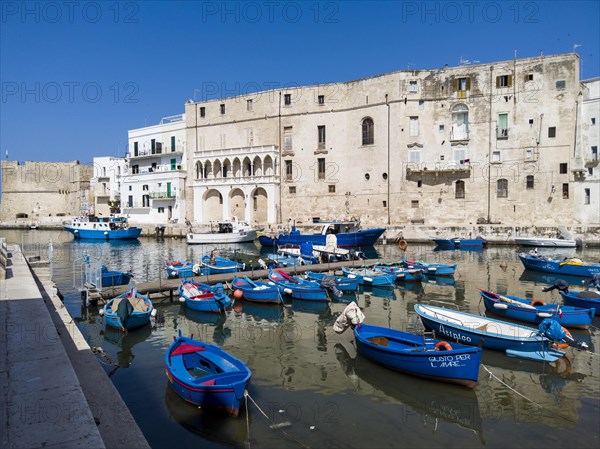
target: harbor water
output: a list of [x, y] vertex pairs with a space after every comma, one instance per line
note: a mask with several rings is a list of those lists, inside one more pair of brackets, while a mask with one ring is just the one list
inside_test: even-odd
[[[286, 306], [253, 304], [237, 299], [232, 309], [220, 315], [195, 312], [176, 301], [156, 300], [157, 316], [152, 325], [125, 333], [105, 327], [97, 306], [85, 307], [80, 296], [82, 266], [86, 255], [113, 270], [133, 270], [135, 283], [165, 279], [164, 260], [197, 260], [214, 247], [188, 246], [183, 239], [144, 239], [128, 242], [77, 242], [65, 231], [2, 231], [9, 243], [25, 243], [28, 250], [47, 258], [48, 241], [52, 241], [54, 280], [64, 297], [64, 303], [92, 347], [101, 347], [108, 357], [98, 357], [147, 439], [153, 448], [242, 447], [251, 448], [342, 447], [346, 448], [429, 447], [491, 448], [498, 447], [590, 448], [600, 446], [600, 317], [596, 317], [590, 330], [570, 330], [574, 338], [588, 343], [591, 353], [567, 349], [567, 360], [551, 364], [517, 359], [500, 352], [484, 349], [478, 385], [473, 389], [425, 380], [391, 371], [357, 355], [352, 331], [337, 335], [331, 326], [352, 299], [363, 309], [369, 324], [419, 332], [423, 329], [413, 309], [415, 304], [436, 301], [476, 314], [486, 314], [478, 289], [551, 302], [561, 300], [556, 290], [544, 294], [541, 289], [557, 279], [549, 275], [524, 270], [514, 246], [497, 246], [478, 251], [435, 251], [431, 245], [409, 245], [406, 257], [458, 265], [455, 277], [419, 284], [398, 284], [393, 288], [367, 288], [327, 304], [286, 300]], [[237, 418], [220, 416], [197, 408], [181, 399], [169, 386], [165, 374], [164, 353], [178, 331], [218, 346], [245, 362], [252, 371], [248, 403]], [[233, 255], [244, 255], [250, 265], [267, 256], [257, 243], [236, 245], [228, 248]], [[403, 254], [394, 244], [367, 249], [367, 257], [398, 261]], [[562, 254], [596, 262], [600, 259], [600, 248], [564, 249]], [[99, 419], [117, 419], [107, 410], [97, 410], [91, 409]]]

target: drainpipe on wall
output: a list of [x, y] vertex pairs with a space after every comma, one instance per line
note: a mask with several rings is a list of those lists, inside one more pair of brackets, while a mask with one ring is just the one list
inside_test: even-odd
[[390, 199], [390, 179], [391, 175], [390, 170], [390, 106], [388, 102], [388, 94], [385, 94], [385, 101], [387, 108], [387, 224], [390, 225], [391, 223], [391, 219], [390, 212], [391, 208]]
[[488, 156], [488, 190], [487, 219], [487, 223], [490, 224], [491, 222], [491, 164], [492, 142], [493, 133], [492, 132], [492, 113], [493, 97], [492, 93], [493, 85], [493, 66], [490, 66], [490, 83], [489, 106], [489, 133]]
[[282, 181], [283, 177], [282, 172], [282, 153], [281, 130], [281, 96], [282, 94], [280, 90], [279, 94], [278, 117], [278, 130], [279, 152], [279, 199], [277, 204], [276, 202], [278, 221], [278, 223], [282, 223], [282, 212], [281, 208], [282, 200]]

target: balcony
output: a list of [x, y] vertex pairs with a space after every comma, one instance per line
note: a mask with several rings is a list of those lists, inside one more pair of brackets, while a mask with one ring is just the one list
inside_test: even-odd
[[150, 199], [156, 200], [169, 199], [174, 199], [176, 198], [176, 194], [175, 190], [170, 192], [150, 192], [149, 195]]
[[184, 145], [176, 145], [174, 150], [169, 146], [165, 146], [157, 147], [154, 152], [146, 149], [138, 151], [137, 156], [134, 152], [130, 152], [127, 157], [131, 159], [139, 160], [142, 159], [157, 158], [166, 156], [183, 154], [184, 150]]
[[214, 157], [225, 156], [231, 158], [237, 157], [242, 158], [251, 155], [258, 155], [265, 154], [277, 155], [278, 149], [278, 145], [263, 145], [259, 146], [236, 147], [220, 149], [196, 150], [194, 153], [201, 156], [203, 158], [209, 159]]
[[139, 168], [135, 173], [132, 167], [124, 171], [126, 175], [142, 175], [162, 173], [166, 173], [185, 172], [185, 170], [182, 165], [176, 165], [176, 169], [172, 169], [171, 165], [162, 165], [154, 167], [145, 167]]
[[419, 180], [426, 176], [450, 178], [449, 177], [458, 179], [468, 177], [470, 176], [472, 168], [470, 163], [461, 163], [461, 161], [449, 161], [447, 162], [421, 163], [409, 163], [406, 167], [406, 175], [408, 180]]
[[509, 129], [507, 128], [503, 129], [497, 129], [497, 139], [500, 140], [504, 140], [508, 139], [508, 135]]
[[450, 141], [453, 142], [467, 142], [469, 139], [469, 131], [465, 130], [456, 129], [452, 128], [451, 130], [450, 137]]

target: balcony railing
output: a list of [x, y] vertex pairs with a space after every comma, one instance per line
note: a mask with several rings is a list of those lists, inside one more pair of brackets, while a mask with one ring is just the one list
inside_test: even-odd
[[203, 157], [211, 158], [215, 156], [240, 157], [244, 157], [250, 154], [271, 153], [275, 153], [279, 150], [277, 145], [264, 145], [260, 146], [237, 147], [220, 149], [196, 150], [194, 154], [202, 154]]
[[182, 165], [176, 165], [176, 169], [172, 169], [171, 165], [163, 165], [161, 166], [140, 168], [136, 171], [131, 167], [125, 171], [125, 175], [140, 175], [154, 173], [154, 174], [159, 173], [174, 172], [181, 171], [185, 171]]
[[174, 150], [169, 146], [163, 146], [160, 148], [156, 148], [154, 152], [151, 150], [146, 149], [138, 151], [136, 155], [134, 151], [130, 152], [127, 157], [132, 158], [141, 158], [158, 157], [171, 155], [176, 154], [182, 154], [184, 151], [184, 145], [180, 144], [175, 146]]
[[429, 172], [433, 173], [440, 172], [470, 172], [471, 168], [470, 163], [462, 163], [459, 161], [450, 161], [446, 162], [422, 163], [416, 163], [416, 162], [407, 164], [407, 174], [416, 173], [424, 173]]
[[450, 138], [451, 141], [460, 141], [469, 140], [469, 131], [451, 129]]
[[150, 192], [149, 195], [150, 199], [174, 199], [176, 198], [176, 194], [175, 190], [170, 192]]

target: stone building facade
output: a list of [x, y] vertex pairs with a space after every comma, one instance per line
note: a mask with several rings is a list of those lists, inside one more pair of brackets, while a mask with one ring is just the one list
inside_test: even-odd
[[360, 218], [365, 224], [388, 224], [461, 225], [487, 222], [509, 224], [599, 224], [592, 210], [598, 203], [598, 189], [585, 190], [590, 179], [582, 175], [574, 153], [583, 97], [593, 91], [579, 82], [579, 57], [573, 53], [438, 69], [400, 71], [353, 81], [259, 92], [254, 94], [201, 102], [189, 102], [185, 105], [188, 149], [187, 162], [190, 193], [186, 200], [189, 219], [200, 222], [233, 215], [261, 223], [307, 222], [316, 219]]
[[37, 162], [27, 161], [21, 164], [17, 161], [5, 160], [2, 164], [2, 201], [0, 205], [0, 221], [9, 222], [20, 220], [34, 221], [48, 217], [77, 216], [88, 207], [90, 178], [93, 174], [93, 166], [81, 164], [77, 161], [69, 162]]

